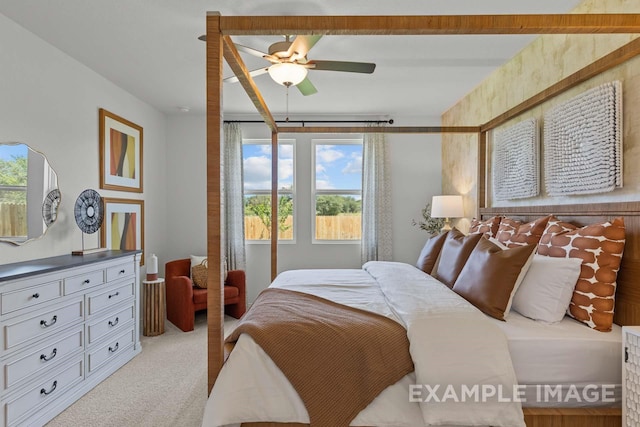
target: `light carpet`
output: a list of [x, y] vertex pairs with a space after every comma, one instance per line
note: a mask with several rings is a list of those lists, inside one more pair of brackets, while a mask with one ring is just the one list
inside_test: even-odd
[[[165, 322], [165, 334], [153, 337], [141, 337], [142, 352], [137, 356], [47, 424], [47, 427], [73, 427], [77, 426], [106, 427], [124, 427], [128, 426], [145, 427], [193, 427], [200, 426], [207, 397], [207, 335], [206, 312], [196, 313], [195, 331], [183, 332], [169, 322]], [[225, 335], [235, 326], [236, 320], [225, 316]]]

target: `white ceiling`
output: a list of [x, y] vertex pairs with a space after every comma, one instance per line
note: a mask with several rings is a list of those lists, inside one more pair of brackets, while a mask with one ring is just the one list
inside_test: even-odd
[[[205, 112], [205, 44], [196, 38], [205, 33], [206, 11], [219, 11], [224, 15], [407, 15], [568, 13], [581, 0], [547, 0], [525, 1], [503, 0], [398, 0], [388, 1], [366, 0], [207, 0], [0, 0], [0, 12], [134, 95], [166, 113], [179, 114], [179, 107], [187, 107], [193, 112]], [[322, 59], [375, 62], [378, 66], [372, 75], [310, 70], [309, 77], [320, 92], [304, 98], [295, 88], [290, 91], [289, 104], [290, 115], [329, 114], [385, 115], [391, 117], [404, 115], [434, 117], [439, 115], [476, 86], [494, 69], [513, 56], [535, 37], [528, 36], [324, 36], [309, 53], [309, 59]], [[275, 118], [282, 118], [286, 109], [285, 88], [276, 84], [267, 74], [256, 77], [256, 82]], [[223, 103], [225, 114], [252, 114], [256, 111], [239, 84], [224, 83]], [[279, 37], [233, 37], [236, 42], [264, 51]], [[263, 59], [242, 54], [250, 70], [269, 64]], [[224, 75], [232, 75], [227, 66]]]

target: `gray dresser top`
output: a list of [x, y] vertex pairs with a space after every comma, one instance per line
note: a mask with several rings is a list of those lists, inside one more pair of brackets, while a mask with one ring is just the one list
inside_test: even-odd
[[132, 255], [142, 252], [139, 250], [129, 250], [125, 251], [115, 250], [107, 250], [107, 251], [84, 255], [72, 255], [70, 254], [20, 262], [0, 265], [0, 283], [2, 282], [55, 271], [70, 268], [78, 267], [94, 263]]

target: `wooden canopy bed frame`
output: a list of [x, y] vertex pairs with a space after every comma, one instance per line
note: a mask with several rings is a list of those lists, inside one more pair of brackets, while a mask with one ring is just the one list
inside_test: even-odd
[[[640, 202], [603, 203], [584, 205], [565, 205], [497, 208], [488, 206], [487, 185], [487, 133], [522, 113], [579, 84], [640, 54], [640, 38], [628, 43], [484, 124], [458, 127], [278, 127], [231, 39], [232, 35], [318, 34], [327, 35], [425, 35], [466, 34], [575, 34], [640, 33], [640, 14], [486, 15], [412, 16], [262, 16], [258, 19], [250, 16], [222, 16], [217, 12], [210, 12], [207, 17], [207, 250], [210, 260], [222, 260], [223, 230], [221, 187], [221, 145], [223, 138], [222, 96], [223, 58], [228, 63], [272, 133], [272, 198], [277, 197], [277, 148], [278, 133], [363, 133], [374, 132], [397, 133], [475, 133], [478, 137], [478, 217], [487, 218], [498, 214], [528, 219], [551, 213], [562, 219], [581, 225], [620, 216], [624, 218], [627, 233], [625, 251], [619, 275], [616, 298], [615, 323], [622, 325], [640, 325], [640, 233]], [[555, 409], [524, 408], [525, 420], [528, 427], [617, 426], [621, 425], [621, 410], [616, 408]], [[223, 332], [222, 262], [209, 264], [208, 289], [208, 384], [210, 392], [224, 361]], [[275, 277], [277, 270], [277, 223], [273, 222], [271, 236], [271, 278]], [[272, 210], [277, 209], [277, 204], [272, 204]], [[274, 426], [285, 426], [274, 422]], [[257, 423], [262, 426], [273, 424]]]

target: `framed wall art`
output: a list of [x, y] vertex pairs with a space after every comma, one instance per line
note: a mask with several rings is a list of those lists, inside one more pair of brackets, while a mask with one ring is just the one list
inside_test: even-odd
[[100, 188], [104, 189], [125, 191], [143, 193], [143, 128], [131, 122], [104, 109], [99, 109], [99, 140], [100, 162]]
[[117, 250], [142, 250], [141, 265], [144, 265], [144, 200], [109, 198], [103, 198], [104, 206], [104, 216], [103, 225], [100, 230], [102, 246], [108, 249]]

